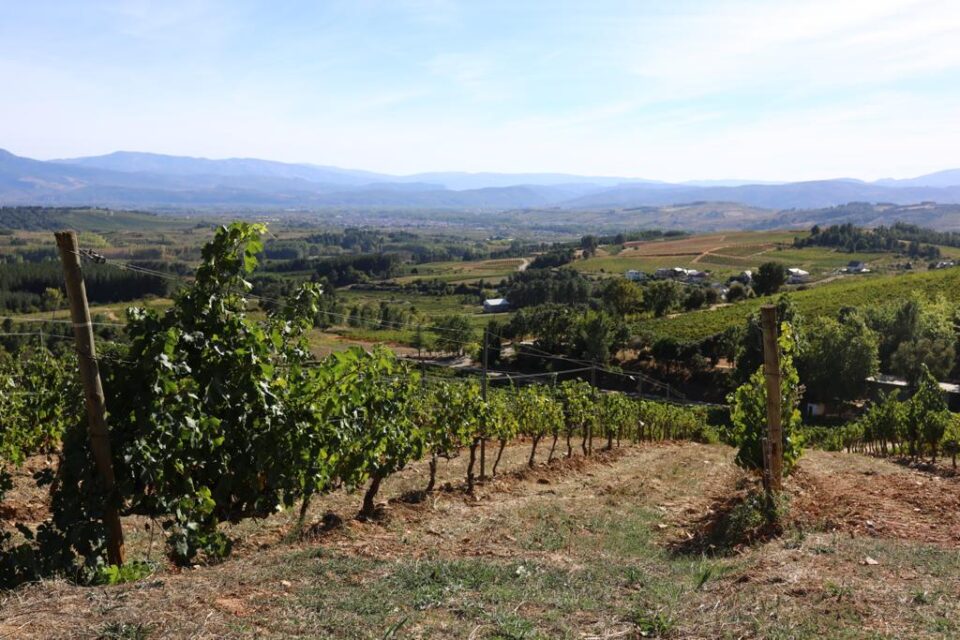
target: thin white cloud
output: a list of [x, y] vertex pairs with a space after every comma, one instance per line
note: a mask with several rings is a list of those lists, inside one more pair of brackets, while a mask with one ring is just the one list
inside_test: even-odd
[[0, 24], [0, 79], [9, 94], [0, 104], [0, 147], [43, 158], [100, 153], [120, 148], [206, 156], [257, 156], [405, 173], [429, 170], [556, 171], [625, 175], [674, 180], [736, 175], [761, 179], [904, 176], [960, 165], [960, 46], [960, 5], [942, 0], [907, 0], [704, 3], [696, 12], [669, 7], [653, 13], [640, 3], [573, 4], [556, 11], [511, 4], [508, 21], [500, 6], [425, 0], [400, 3], [330, 3], [298, 20], [278, 20], [269, 32], [250, 20], [250, 5], [208, 1], [200, 5], [176, 3], [154, 10], [139, 2], [96, 16], [103, 29], [92, 34], [89, 47], [45, 45], [42, 29], [18, 31]]

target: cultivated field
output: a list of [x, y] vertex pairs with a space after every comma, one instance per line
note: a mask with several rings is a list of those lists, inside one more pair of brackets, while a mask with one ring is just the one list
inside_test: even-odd
[[[809, 235], [805, 229], [795, 231], [739, 232], [699, 235], [663, 241], [631, 242], [621, 247], [602, 248], [595, 257], [573, 264], [574, 268], [586, 273], [611, 273], [619, 275], [627, 270], [635, 269], [651, 273], [660, 267], [678, 267], [711, 271], [715, 278], [722, 279], [748, 269], [755, 270], [764, 262], [775, 261], [809, 271], [815, 279], [832, 274], [854, 260], [866, 262], [878, 271], [888, 268], [898, 260], [894, 254], [864, 252], [850, 253], [817, 247], [793, 249], [794, 238]], [[953, 255], [951, 248], [945, 248], [944, 255]]]
[[[336, 493], [318, 502], [309, 516], [315, 525], [304, 540], [287, 540], [295, 514], [283, 513], [264, 521], [240, 525], [241, 547], [222, 565], [178, 571], [168, 567], [137, 583], [113, 587], [77, 587], [61, 581], [46, 582], [0, 596], [0, 637], [33, 638], [602, 638], [951, 638], [960, 633], [960, 554], [960, 479], [933, 476], [888, 462], [851, 454], [808, 451], [788, 486], [791, 506], [787, 531], [775, 540], [726, 548], [720, 530], [732, 531], [746, 478], [732, 463], [732, 450], [722, 445], [654, 444], [625, 448], [589, 461], [576, 458], [522, 471], [527, 447], [511, 446], [506, 453], [506, 474], [480, 487], [475, 498], [460, 491], [463, 459], [441, 465], [441, 481], [450, 485], [422, 502], [404, 501], [425, 483], [425, 464], [415, 465], [385, 482], [385, 516], [377, 523], [353, 521], [359, 496]], [[161, 556], [146, 522], [130, 519], [130, 552], [134, 557]]]
[[[844, 306], [862, 306], [901, 301], [915, 295], [931, 299], [941, 295], [955, 302], [960, 296], [960, 269], [945, 270], [896, 275], [867, 275], [845, 276], [838, 280], [791, 293], [791, 298], [802, 315], [806, 318], [828, 315], [833, 316]], [[699, 340], [720, 332], [731, 326], [740, 325], [763, 304], [775, 301], [777, 296], [755, 298], [734, 304], [661, 318], [648, 318], [640, 321], [639, 327], [656, 337], [672, 337], [681, 342]]]

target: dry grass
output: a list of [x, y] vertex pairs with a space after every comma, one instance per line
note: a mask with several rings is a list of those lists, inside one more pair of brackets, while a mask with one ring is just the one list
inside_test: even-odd
[[[463, 458], [441, 466], [442, 489], [418, 503], [403, 501], [425, 485], [425, 465], [414, 465], [385, 484], [384, 519], [372, 524], [352, 520], [361, 496], [339, 492], [318, 501], [310, 517], [319, 524], [330, 511], [342, 518], [342, 526], [315, 527], [305, 539], [285, 542], [294, 515], [280, 514], [262, 523], [246, 523], [233, 532], [242, 539], [235, 556], [221, 565], [177, 572], [170, 567], [136, 584], [89, 589], [54, 580], [0, 596], [0, 638], [190, 637], [471, 638], [949, 638], [960, 634], [960, 564], [955, 533], [960, 483], [861, 456], [808, 452], [790, 483], [791, 507], [787, 530], [781, 537], [721, 554], [677, 553], [674, 542], [695, 537], [723, 497], [739, 494], [749, 484], [731, 462], [732, 452], [723, 446], [661, 444], [630, 447], [588, 460], [576, 458], [524, 470], [526, 446], [509, 446], [502, 467], [508, 471], [470, 496], [462, 492]], [[145, 540], [133, 539], [132, 554], [144, 553]]]

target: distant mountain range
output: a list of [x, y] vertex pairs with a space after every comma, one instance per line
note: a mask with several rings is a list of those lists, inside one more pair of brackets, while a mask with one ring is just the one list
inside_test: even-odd
[[324, 166], [240, 158], [217, 160], [123, 151], [101, 156], [45, 161], [31, 160], [0, 149], [0, 204], [88, 205], [150, 209], [262, 208], [289, 209], [378, 207], [476, 211], [539, 208], [606, 210], [700, 202], [731, 202], [753, 207], [780, 210], [824, 208], [851, 202], [906, 204], [923, 202], [960, 203], [960, 168], [908, 179], [890, 179], [868, 182], [846, 179], [785, 183], [768, 183], [734, 180], [707, 180], [676, 184], [631, 178], [541, 173], [516, 174], [443, 172], [398, 176]]

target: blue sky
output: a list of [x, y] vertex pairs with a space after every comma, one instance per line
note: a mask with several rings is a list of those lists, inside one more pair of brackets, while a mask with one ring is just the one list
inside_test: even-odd
[[0, 22], [0, 148], [43, 159], [105, 153], [119, 149], [212, 157], [256, 157], [403, 173], [438, 170], [495, 171], [555, 171], [674, 180], [723, 178], [786, 179], [905, 177], [960, 165], [960, 4], [956, 0], [656, 1], [419, 0], [272, 2], [194, 0], [154, 2], [6, 0]]

